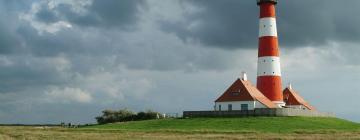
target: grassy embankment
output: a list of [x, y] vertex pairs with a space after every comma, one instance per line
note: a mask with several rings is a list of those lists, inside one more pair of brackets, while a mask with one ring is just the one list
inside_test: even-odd
[[155, 120], [132, 122], [118, 123], [102, 125], [98, 125], [80, 128], [56, 128], [22, 127], [0, 127], [0, 139], [59, 139], [155, 139], [159, 140], [172, 139], [176, 140], [185, 139], [231, 139], [306, 139], [360, 139], [360, 124], [336, 118], [319, 118], [297, 117], [254, 117], [252, 118], [205, 118], [183, 119], [175, 119]]
[[91, 126], [86, 128], [105, 129], [130, 130], [137, 131], [160, 131], [164, 130], [171, 131], [180, 131], [184, 132], [199, 131], [224, 132], [258, 132], [281, 133], [285, 133], [303, 131], [321, 131], [325, 130], [327, 131], [331, 130], [338, 131], [345, 131], [360, 130], [360, 124], [336, 118], [321, 118], [299, 117], [252, 117], [250, 118], [204, 118], [182, 119], [153, 120], [145, 121], [131, 122], [119, 123], [100, 125]]

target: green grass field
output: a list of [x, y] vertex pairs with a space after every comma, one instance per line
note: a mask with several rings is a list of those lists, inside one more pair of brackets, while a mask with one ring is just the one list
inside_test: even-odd
[[170, 119], [129, 122], [99, 125], [77, 128], [63, 128], [15, 127], [5, 126], [0, 128], [0, 139], [133, 139], [137, 140], [150, 139], [163, 140], [202, 139], [206, 140], [211, 139], [215, 140], [222, 139], [229, 139], [233, 140], [240, 139], [360, 139], [360, 124], [336, 118], [321, 118], [299, 117], [251, 117], [249, 118], [203, 118], [181, 119]]
[[153, 120], [146, 121], [130, 122], [120, 123], [101, 125], [92, 126], [86, 128], [107, 129], [129, 130], [144, 131], [156, 131], [163, 130], [186, 131], [203, 131], [226, 132], [240, 131], [249, 132], [264, 132], [281, 133], [285, 133], [301, 131], [313, 131], [330, 130], [345, 131], [360, 130], [360, 124], [359, 124], [344, 120], [335, 118], [320, 118], [298, 117], [253, 117], [249, 118], [204, 118], [182, 119]]

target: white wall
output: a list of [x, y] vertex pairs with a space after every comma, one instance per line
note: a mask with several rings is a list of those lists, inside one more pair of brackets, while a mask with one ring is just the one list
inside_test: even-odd
[[219, 105], [221, 105], [221, 110], [224, 111], [228, 111], [228, 105], [231, 104], [232, 104], [232, 110], [241, 110], [241, 104], [248, 104], [248, 110], [254, 110], [256, 108], [267, 108], [266, 106], [261, 103], [257, 101], [234, 101], [230, 102], [215, 102], [215, 106], [214, 110], [219, 111]]
[[292, 108], [299, 109], [303, 109], [307, 110], [309, 109], [302, 105], [286, 105], [287, 108]]

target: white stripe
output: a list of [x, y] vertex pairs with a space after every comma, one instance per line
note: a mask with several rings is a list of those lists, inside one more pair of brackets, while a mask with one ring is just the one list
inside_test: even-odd
[[276, 23], [276, 19], [272, 17], [267, 17], [265, 18], [261, 18], [259, 24], [259, 37], [268, 36], [273, 36], [277, 37], [277, 30]]
[[258, 60], [258, 69], [257, 76], [281, 76], [280, 59], [279, 57], [271, 56], [267, 56], [265, 57], [259, 57]]

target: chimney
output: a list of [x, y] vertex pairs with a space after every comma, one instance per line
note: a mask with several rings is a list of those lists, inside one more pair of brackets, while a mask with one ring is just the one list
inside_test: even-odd
[[247, 76], [246, 72], [242, 72], [242, 77], [241, 78], [242, 80], [247, 81]]
[[288, 85], [289, 90], [290, 89], [292, 89], [292, 84], [290, 82]]

